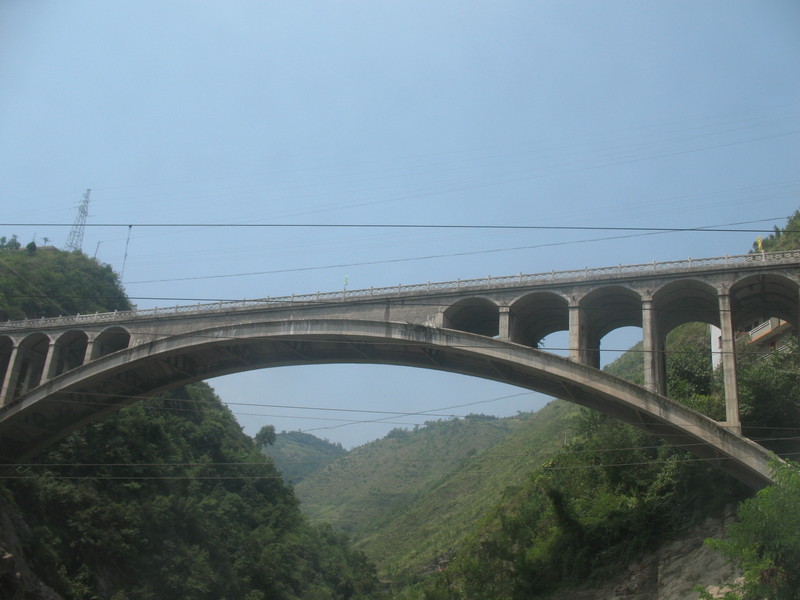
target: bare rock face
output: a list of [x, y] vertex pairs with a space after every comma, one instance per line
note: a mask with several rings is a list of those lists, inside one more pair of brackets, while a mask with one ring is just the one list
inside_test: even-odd
[[657, 550], [644, 556], [638, 561], [628, 567], [627, 571], [618, 578], [600, 588], [570, 593], [570, 598], [577, 600], [697, 600], [700, 594], [693, 589], [698, 585], [722, 598], [725, 590], [725, 584], [736, 580], [739, 574], [719, 553], [704, 544], [704, 539], [722, 537], [725, 525], [733, 521], [736, 507], [730, 507], [722, 518], [708, 518], [703, 524], [695, 528], [682, 538], [666, 543]]
[[17, 569], [13, 555], [0, 548], [0, 597], [10, 600], [21, 600], [24, 596], [24, 590], [20, 574]]
[[0, 597], [4, 600], [64, 600], [61, 596], [43, 583], [33, 572], [25, 559], [20, 540], [30, 535], [30, 531], [22, 519], [8, 504], [4, 499], [0, 496]]
[[701, 585], [706, 588], [712, 585], [718, 586], [734, 579], [738, 575], [726, 559], [717, 552], [703, 543], [704, 539], [710, 537], [720, 537], [723, 532], [724, 519], [708, 519], [700, 529], [689, 537], [666, 545], [660, 552], [658, 600], [672, 600], [698, 598], [698, 593], [693, 591], [694, 586]]

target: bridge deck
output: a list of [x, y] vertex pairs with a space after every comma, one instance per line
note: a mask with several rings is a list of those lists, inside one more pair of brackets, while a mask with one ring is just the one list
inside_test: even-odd
[[410, 297], [436, 293], [508, 289], [565, 283], [597, 281], [627, 277], [638, 277], [737, 269], [759, 268], [765, 266], [800, 266], [800, 251], [781, 252], [702, 258], [689, 258], [680, 260], [593, 268], [500, 276], [488, 276], [483, 278], [423, 283], [351, 290], [344, 290], [297, 295], [221, 301], [180, 306], [66, 316], [10, 321], [0, 324], [0, 330], [37, 329], [77, 324], [91, 324], [112, 321], [128, 321], [143, 318], [172, 317], [182, 314], [225, 312], [241, 309], [280, 307], [327, 302], [342, 302], [391, 297]]

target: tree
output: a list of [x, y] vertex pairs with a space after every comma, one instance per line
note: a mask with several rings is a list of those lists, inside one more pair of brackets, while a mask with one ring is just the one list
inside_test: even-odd
[[265, 448], [274, 444], [276, 437], [274, 426], [270, 425], [266, 425], [259, 430], [254, 439], [258, 448], [263, 450]]
[[786, 338], [784, 347], [766, 355], [744, 354], [737, 364], [740, 393], [740, 404], [743, 432], [746, 436], [759, 439], [759, 443], [780, 456], [795, 456], [800, 450], [800, 441], [787, 434], [787, 427], [797, 427], [800, 422], [800, 346], [794, 335]]
[[20, 243], [18, 240], [16, 235], [12, 235], [11, 239], [7, 239], [6, 236], [0, 237], [0, 249], [16, 250], [20, 248]]
[[[726, 600], [796, 600], [800, 599], [800, 571], [797, 567], [800, 561], [800, 465], [790, 461], [783, 462], [775, 458], [770, 465], [775, 483], [759, 491], [756, 496], [745, 501], [739, 508], [737, 522], [726, 528], [727, 540], [707, 540], [708, 544], [716, 548], [740, 567], [744, 574], [743, 582], [730, 586], [735, 590], [726, 595]], [[712, 596], [704, 592], [702, 597], [710, 600]]]

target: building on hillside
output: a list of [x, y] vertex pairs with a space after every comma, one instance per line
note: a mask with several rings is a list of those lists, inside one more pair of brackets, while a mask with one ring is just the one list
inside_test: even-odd
[[792, 332], [792, 327], [787, 321], [774, 317], [757, 324], [747, 332], [749, 346], [760, 352], [767, 353], [782, 348], [785, 344], [784, 338]]
[[[754, 322], [749, 330], [737, 332], [737, 340], [745, 340], [750, 350], [765, 354], [783, 348], [786, 336], [794, 333], [791, 324], [783, 319], [773, 317], [764, 321]], [[722, 341], [720, 329], [713, 325], [709, 325], [711, 345], [712, 365], [714, 369], [720, 367], [722, 354]]]

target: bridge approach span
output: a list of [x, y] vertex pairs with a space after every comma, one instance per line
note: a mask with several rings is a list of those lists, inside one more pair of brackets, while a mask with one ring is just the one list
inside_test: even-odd
[[340, 319], [271, 320], [221, 325], [201, 330], [178, 333], [116, 351], [54, 376], [6, 405], [0, 412], [0, 461], [7, 464], [24, 461], [76, 428], [137, 399], [189, 383], [226, 374], [268, 367], [304, 364], [345, 363], [391, 364], [440, 370], [494, 380], [547, 394], [601, 411], [688, 450], [757, 489], [769, 483], [768, 451], [735, 431], [657, 393], [612, 376], [592, 367], [521, 344], [473, 333], [421, 324]]

